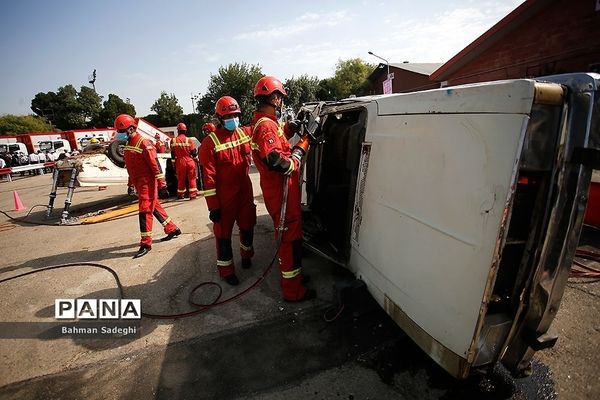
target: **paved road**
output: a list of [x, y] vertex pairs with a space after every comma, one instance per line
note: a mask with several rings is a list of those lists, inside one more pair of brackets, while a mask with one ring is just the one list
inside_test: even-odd
[[[142, 320], [138, 337], [127, 339], [90, 339], [86, 337], [49, 339], [37, 334], [29, 339], [0, 339], [0, 399], [147, 399], [391, 399], [488, 398], [499, 399], [554, 399], [558, 391], [563, 399], [592, 398], [600, 392], [597, 384], [571, 386], [559, 366], [567, 363], [583, 381], [595, 381], [595, 370], [577, 366], [578, 352], [558, 351], [535, 362], [532, 377], [514, 380], [498, 365], [489, 376], [477, 376], [460, 383], [449, 377], [413, 344], [360, 288], [351, 292], [345, 309], [334, 319], [339, 309], [334, 288], [346, 287], [354, 281], [347, 271], [308, 253], [303, 262], [319, 295], [316, 300], [298, 304], [281, 302], [276, 271], [271, 271], [257, 287], [238, 300], [190, 318], [175, 320]], [[137, 248], [137, 217], [129, 217], [97, 225], [66, 227], [28, 225], [0, 219], [0, 279], [24, 272], [66, 262], [95, 262], [112, 267], [119, 275], [128, 297], [142, 299], [145, 312], [165, 313], [189, 311], [188, 296], [193, 287], [204, 281], [220, 282], [214, 266], [214, 248], [204, 199], [169, 203], [167, 210], [185, 233], [175, 241], [155, 244], [150, 255], [135, 261], [130, 258]], [[0, 285], [0, 321], [53, 322], [54, 299], [61, 297], [109, 298], [118, 295], [112, 277], [104, 270], [81, 266], [32, 275]], [[567, 314], [557, 348], [585, 346], [588, 353], [598, 348], [597, 318], [588, 323], [589, 310], [598, 310], [597, 297], [584, 295], [579, 287], [567, 289], [566, 299], [577, 291], [577, 302], [560, 311], [557, 323]], [[258, 279], [275, 253], [271, 222], [257, 192], [258, 219], [254, 268], [240, 271], [241, 287], [223, 287], [222, 299], [235, 295]], [[27, 207], [48, 201], [49, 177], [37, 176], [0, 185], [0, 210], [12, 209], [12, 191], [16, 189]], [[124, 187], [110, 187], [105, 191], [79, 189], [74, 196], [73, 216], [125, 202]], [[196, 294], [195, 301], [205, 302], [216, 294], [214, 285]], [[43, 222], [43, 209], [35, 209], [29, 219]], [[598, 365], [598, 351], [586, 360]], [[584, 328], [571, 327], [572, 318], [578, 320]], [[256, 193], [259, 188], [256, 173], [252, 174]], [[597, 286], [585, 287], [589, 291], [597, 291]], [[582, 330], [593, 335], [577, 335]], [[157, 226], [155, 236], [162, 236]]]

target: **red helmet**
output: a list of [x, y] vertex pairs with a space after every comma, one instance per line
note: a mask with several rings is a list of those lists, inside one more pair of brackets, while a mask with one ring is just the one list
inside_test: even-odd
[[132, 126], [136, 127], [137, 129], [137, 123], [135, 119], [129, 115], [127, 114], [122, 114], [118, 116], [117, 117], [114, 122], [114, 128], [117, 130], [125, 130]]
[[238, 114], [242, 112], [237, 101], [233, 98], [229, 96], [223, 96], [216, 102], [215, 107], [215, 114], [220, 117], [224, 117], [231, 114]]
[[266, 95], [269, 95], [275, 91], [279, 91], [282, 95], [287, 96], [287, 92], [285, 90], [281, 81], [276, 78], [272, 76], [264, 76], [257, 82], [254, 91], [254, 97]]
[[214, 132], [216, 131], [216, 128], [214, 124], [212, 123], [205, 123], [202, 127], [202, 129], [203, 131]]
[[187, 131], [187, 128], [185, 124], [183, 123], [178, 123], [177, 127], [177, 131], [183, 131], [183, 132]]

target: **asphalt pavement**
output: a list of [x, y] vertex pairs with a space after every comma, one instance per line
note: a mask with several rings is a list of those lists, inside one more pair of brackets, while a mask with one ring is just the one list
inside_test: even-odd
[[[136, 260], [131, 258], [138, 246], [138, 221], [135, 215], [93, 225], [76, 225], [81, 218], [131, 202], [124, 186], [112, 186], [100, 192], [97, 188], [77, 188], [71, 213], [73, 226], [57, 226], [65, 193], [61, 189], [52, 218], [44, 219], [50, 184], [49, 175], [18, 178], [10, 183], [0, 183], [0, 209], [15, 217], [24, 217], [28, 212], [11, 212], [15, 190], [28, 210], [37, 204], [23, 223], [0, 215], [0, 280], [29, 271], [38, 272], [0, 284], [0, 399], [361, 399], [442, 399], [467, 398], [520, 399], [555, 399], [599, 398], [600, 389], [596, 383], [571, 389], [559, 366], [569, 364], [585, 382], [595, 380], [595, 369], [577, 366], [577, 352], [560, 351], [535, 358], [532, 376], [515, 380], [499, 365], [489, 375], [476, 375], [465, 381], [456, 381], [445, 373], [404, 334], [359, 285], [350, 294], [357, 300], [341, 308], [336, 289], [355, 285], [354, 277], [345, 269], [307, 252], [302, 262], [319, 296], [314, 300], [291, 304], [281, 300], [277, 265], [269, 267], [276, 251], [272, 224], [263, 204], [257, 172], [252, 172], [258, 215], [253, 268], [238, 271], [242, 284], [232, 288], [219, 279], [214, 263], [215, 247], [204, 199], [166, 202], [166, 210], [184, 233], [170, 242], [156, 242], [148, 255]], [[120, 294], [113, 274], [97, 266], [78, 265], [46, 271], [42, 268], [67, 263], [94, 263], [114, 269], [128, 298], [141, 298], [144, 313], [163, 314], [198, 312], [191, 317], [176, 319], [143, 319], [136, 323], [137, 332], [132, 336], [99, 338], [82, 335], [58, 335], [39, 328], [55, 324], [54, 301], [58, 298], [116, 298]], [[581, 345], [587, 339], [588, 352], [598, 348], [598, 297], [581, 294], [578, 288], [567, 287], [566, 298], [577, 291], [577, 304], [564, 304], [556, 319], [563, 331], [556, 348]], [[200, 311], [189, 302], [192, 289], [205, 282], [190, 298], [197, 303], [212, 303], [220, 295], [220, 302], [239, 295], [232, 301]], [[154, 225], [154, 238], [163, 237], [159, 223]], [[598, 352], [586, 361], [598, 364]], [[235, 249], [240, 238], [236, 233], [233, 240]], [[572, 327], [571, 320], [578, 320], [579, 328]], [[597, 293], [597, 285], [585, 289]], [[578, 337], [581, 330], [592, 334]]]

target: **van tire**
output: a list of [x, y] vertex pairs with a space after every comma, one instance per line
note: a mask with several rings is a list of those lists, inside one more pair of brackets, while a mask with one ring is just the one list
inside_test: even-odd
[[123, 168], [125, 167], [124, 156], [124, 147], [127, 141], [113, 141], [108, 147], [106, 151], [107, 155], [112, 162], [119, 167]]

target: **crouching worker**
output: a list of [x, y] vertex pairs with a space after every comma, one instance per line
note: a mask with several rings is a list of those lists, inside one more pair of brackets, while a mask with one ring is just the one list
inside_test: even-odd
[[151, 250], [153, 217], [156, 217], [163, 226], [167, 235], [162, 241], [170, 240], [180, 235], [181, 231], [172, 221], [158, 201], [158, 197], [163, 198], [169, 197], [164, 175], [158, 162], [155, 146], [151, 141], [143, 138], [137, 131], [137, 121], [132, 117], [126, 114], [121, 114], [115, 119], [114, 127], [117, 131], [117, 140], [127, 140], [124, 150], [124, 159], [130, 182], [135, 188], [138, 195], [139, 213], [139, 221], [141, 237], [139, 249], [133, 258], [142, 257]]
[[204, 191], [203, 192], [209, 211], [209, 217], [213, 224], [213, 229], [216, 240], [217, 254], [217, 268], [220, 276], [228, 283], [234, 286], [239, 284], [239, 280], [235, 273], [231, 240], [233, 226], [236, 221], [240, 230], [240, 251], [242, 262], [242, 268], [251, 268], [251, 258], [254, 254], [253, 245], [253, 233], [256, 222], [256, 209], [253, 199], [252, 183], [249, 177], [250, 153], [251, 155], [249, 128], [239, 128], [239, 120], [241, 110], [236, 100], [228, 96], [223, 96], [216, 102], [215, 113], [219, 123], [214, 132], [209, 132], [200, 145], [200, 159]]

